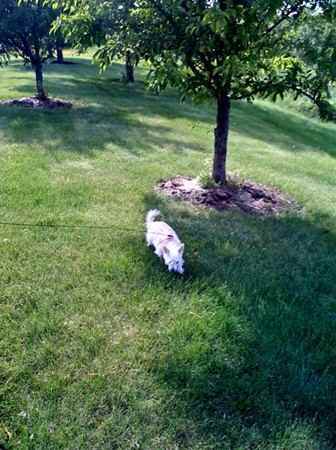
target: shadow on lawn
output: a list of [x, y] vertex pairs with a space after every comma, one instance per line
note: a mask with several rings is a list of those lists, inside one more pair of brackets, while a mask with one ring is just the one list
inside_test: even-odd
[[[101, 143], [102, 150], [110, 142], [124, 145], [125, 131], [136, 139], [136, 145], [146, 149], [148, 134], [157, 134], [158, 140], [154, 140], [152, 148], [159, 146], [161, 133], [172, 131], [169, 127], [162, 129], [159, 124], [151, 127], [136, 119], [136, 116], [155, 120], [166, 119], [181, 119], [208, 127], [210, 140], [215, 118], [214, 109], [209, 105], [196, 106], [189, 103], [181, 104], [176, 93], [172, 92], [158, 96], [145, 91], [143, 82], [139, 81], [133, 86], [127, 86], [113, 78], [98, 78], [94, 69], [87, 64], [88, 72], [84, 76], [79, 65], [77, 76], [56, 77], [53, 69], [52, 75], [47, 82], [48, 90], [54, 96], [74, 101], [75, 106], [73, 110], [68, 112], [36, 112], [15, 110], [15, 115], [21, 121], [19, 125], [25, 141], [29, 140], [29, 135], [32, 129], [47, 125], [51, 133], [63, 140], [65, 147], [72, 138], [77, 143], [69, 145], [75, 152], [88, 153], [91, 147], [96, 147], [91, 138]], [[332, 157], [336, 156], [334, 130], [324, 126], [317, 121], [309, 120], [302, 116], [276, 108], [271, 108], [261, 103], [249, 104], [235, 101], [232, 117], [231, 130], [283, 150], [294, 152], [309, 151], [325, 152]], [[85, 139], [76, 141], [78, 123], [87, 125], [87, 130], [81, 130], [82, 134], [87, 135]], [[198, 151], [209, 150], [201, 145], [192, 144], [190, 149]], [[22, 85], [17, 88], [27, 94], [32, 87], [26, 85]], [[68, 74], [68, 66], [57, 70], [56, 75]], [[7, 133], [18, 127], [17, 120], [9, 124]], [[2, 109], [3, 116], [7, 116], [10, 121], [14, 112]], [[178, 141], [173, 139], [168, 145], [181, 150]], [[57, 129], [60, 125], [66, 132], [60, 136]], [[53, 146], [48, 137], [46, 141], [47, 146]], [[148, 132], [141, 133], [142, 129], [148, 128]], [[182, 146], [186, 148], [189, 144], [184, 142]], [[117, 64], [115, 70], [120, 68]], [[134, 130], [137, 126], [140, 130]]]
[[[336, 421], [336, 286], [336, 237], [318, 225], [298, 216], [261, 219], [228, 212], [223, 214], [200, 212], [176, 208], [175, 203], [155, 197], [146, 198], [146, 209], [159, 206], [165, 218], [176, 228], [186, 244], [189, 272], [183, 280], [158, 272], [159, 262], [144, 250], [144, 258], [151, 258], [152, 262], [147, 262], [149, 285], [164, 284], [173, 299], [182, 294], [186, 303], [171, 306], [171, 321], [159, 325], [164, 344], [156, 350], [151, 369], [167, 392], [176, 402], [176, 414], [182, 414], [194, 423], [200, 440], [204, 439], [213, 448], [331, 449], [336, 447], [335, 425]], [[187, 449], [189, 437], [187, 430], [180, 439]]]
[[[79, 77], [49, 78], [47, 85], [50, 92], [56, 97], [67, 99], [74, 102], [74, 108], [69, 111], [42, 111], [8, 107], [1, 108], [2, 118], [0, 128], [4, 135], [11, 140], [33, 145], [42, 145], [48, 151], [56, 153], [60, 148], [66, 151], [92, 156], [97, 152], [106, 150], [106, 146], [111, 144], [130, 154], [137, 156], [165, 148], [178, 153], [189, 150], [203, 152], [209, 149], [196, 140], [175, 137], [172, 127], [159, 123], [164, 118], [174, 119], [182, 117], [192, 122], [211, 121], [210, 115], [202, 110], [198, 111], [190, 105], [177, 107], [178, 103], [177, 98], [165, 96], [160, 97], [144, 91], [144, 87], [141, 81], [130, 87], [110, 79], [91, 77], [85, 78], [78, 68]], [[15, 88], [26, 95], [32, 89], [29, 85], [24, 84]], [[68, 67], [62, 68], [58, 71], [68, 72]]]
[[[281, 149], [293, 152], [308, 151], [313, 151], [324, 152], [333, 157], [336, 157], [336, 143], [335, 130], [327, 127], [317, 120], [312, 120], [304, 116], [283, 110], [279, 108], [272, 108], [266, 104], [259, 103], [249, 104], [242, 102], [236, 102], [233, 111], [232, 130], [250, 138], [256, 139]], [[320, 147], [323, 141], [323, 148]]]
[[44, 149], [56, 155], [59, 150], [92, 157], [99, 152], [106, 151], [106, 146], [113, 145], [117, 149], [134, 156], [140, 156], [160, 150], [165, 150], [179, 154], [188, 151], [205, 152], [206, 148], [201, 144], [184, 139], [171, 137], [172, 128], [159, 124], [150, 124], [140, 120], [126, 109], [120, 108], [116, 109], [112, 112], [108, 112], [104, 107], [96, 106], [90, 106], [68, 111], [57, 112], [23, 111], [16, 108], [6, 108], [4, 115], [8, 120], [0, 129], [9, 140], [26, 144], [43, 146]]
[[[145, 84], [142, 80], [137, 81], [134, 85], [128, 85], [123, 83], [116, 77], [99, 77], [94, 72], [85, 77], [79, 68], [77, 76], [69, 76], [58, 78], [49, 78], [46, 83], [46, 87], [51, 97], [57, 97], [74, 102], [74, 111], [80, 110], [83, 103], [89, 104], [88, 108], [92, 106], [99, 106], [102, 110], [104, 109], [108, 114], [119, 108], [127, 109], [130, 114], [141, 114], [146, 117], [159, 116], [163, 118], [174, 119], [185, 119], [214, 126], [215, 113], [212, 107], [208, 104], [197, 107], [190, 102], [180, 103], [179, 96], [174, 89], [168, 89], [159, 96], [146, 89]], [[16, 91], [22, 91], [25, 95], [34, 94], [34, 86], [32, 80], [32, 85], [23, 84], [16, 87]], [[19, 79], [27, 81], [25, 77], [17, 77], [18, 81]]]

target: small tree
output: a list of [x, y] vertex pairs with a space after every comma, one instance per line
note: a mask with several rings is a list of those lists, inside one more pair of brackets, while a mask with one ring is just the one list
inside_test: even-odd
[[[302, 73], [302, 62], [288, 51], [283, 52], [288, 26], [296, 23], [306, 10], [319, 11], [327, 10], [330, 12], [335, 4], [335, 0], [136, 0], [91, 0], [103, 13], [114, 17], [114, 25], [105, 44], [98, 54], [104, 64], [120, 49], [131, 49], [137, 55], [149, 61], [152, 67], [150, 77], [152, 86], [158, 90], [164, 89], [168, 84], [179, 88], [184, 96], [190, 96], [199, 101], [211, 98], [216, 101], [217, 111], [213, 165], [213, 179], [219, 183], [226, 183], [226, 165], [231, 103], [235, 100], [251, 100], [258, 95], [275, 97], [295, 88]], [[75, 23], [82, 23], [82, 17], [88, 17], [87, 0], [49, 0], [59, 5], [65, 6], [65, 14], [75, 19]]]
[[82, 51], [86, 50], [90, 47], [97, 46], [98, 48], [93, 57], [94, 61], [104, 70], [110, 66], [115, 58], [123, 58], [125, 62], [124, 80], [128, 83], [132, 83], [135, 81], [134, 72], [134, 67], [137, 63], [139, 59], [134, 50], [128, 46], [127, 35], [127, 25], [130, 19], [130, 11], [134, 4], [134, 0], [68, 0], [64, 1], [46, 0], [48, 4], [52, 5], [56, 8], [61, 8], [62, 13], [54, 28], [56, 31], [62, 30], [65, 34], [78, 49]]
[[42, 5], [42, 1], [28, 0], [22, 3], [18, 0], [1, 0], [0, 5], [0, 48], [3, 53], [7, 55], [13, 55], [22, 57], [25, 61], [30, 63], [35, 71], [36, 81], [36, 91], [38, 99], [45, 100], [47, 97], [44, 87], [43, 72], [43, 63], [48, 58], [50, 50], [50, 43], [53, 39], [50, 35], [51, 26], [54, 19], [54, 14], [51, 9]]
[[135, 79], [134, 74], [134, 68], [140, 59], [136, 52], [136, 48], [128, 46], [128, 26], [131, 20], [130, 12], [135, 5], [135, 0], [109, 0], [108, 3], [104, 2], [100, 10], [100, 14], [104, 16], [105, 13], [104, 30], [104, 38], [101, 42], [100, 48], [95, 55], [95, 59], [102, 68], [107, 68], [112, 62], [115, 57], [124, 58], [125, 62], [125, 81], [128, 83], [134, 83]]
[[330, 9], [334, 4], [333, 0], [325, 1], [270, 0], [139, 0], [133, 9], [132, 14], [136, 24], [136, 28], [130, 22], [129, 37], [139, 49], [140, 53], [152, 63], [151, 81], [153, 86], [160, 90], [169, 84], [178, 87], [182, 93], [198, 100], [214, 97], [217, 105], [217, 122], [215, 130], [215, 139], [212, 178], [218, 183], [225, 184], [227, 177], [226, 166], [231, 100], [253, 99], [256, 95], [273, 96], [282, 95], [296, 84], [300, 64], [295, 57], [283, 53], [283, 42], [287, 28], [285, 25], [295, 23], [307, 9], [313, 10]]
[[61, 31], [59, 31], [55, 33], [55, 37], [54, 46], [56, 50], [56, 59], [54, 62], [58, 64], [65, 64], [64, 56], [63, 52], [65, 45], [65, 40], [63, 35]]
[[[118, 48], [131, 49], [139, 56], [152, 64], [151, 77], [151, 85], [158, 90], [164, 89], [168, 84], [179, 88], [184, 96], [191, 96], [197, 100], [214, 99], [217, 106], [217, 113], [213, 165], [213, 179], [219, 183], [225, 183], [227, 178], [226, 165], [231, 103], [235, 100], [252, 100], [259, 95], [276, 97], [294, 89], [300, 82], [299, 78], [302, 74], [302, 61], [290, 53], [284, 46], [289, 25], [294, 25], [306, 10], [318, 12], [327, 11], [331, 16], [336, 0], [139, 0], [135, 1], [123, 0], [93, 0], [105, 13], [118, 15], [117, 33], [111, 32], [111, 38], [101, 51], [102, 60], [108, 62], [109, 55], [114, 55]], [[65, 6], [65, 14], [74, 17], [80, 24], [82, 16], [87, 18], [87, 0], [49, 0], [59, 5]]]

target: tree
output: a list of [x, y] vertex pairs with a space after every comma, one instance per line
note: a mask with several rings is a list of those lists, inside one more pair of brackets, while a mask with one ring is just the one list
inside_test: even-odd
[[0, 46], [2, 54], [20, 56], [26, 61], [30, 63], [35, 71], [37, 97], [42, 100], [46, 100], [47, 96], [44, 88], [43, 71], [43, 63], [48, 58], [48, 54], [50, 50], [50, 42], [52, 38], [50, 35], [51, 26], [54, 19], [54, 14], [51, 9], [42, 5], [42, 1], [28, 0], [21, 4], [18, 0], [1, 0], [0, 5]]
[[54, 62], [58, 64], [65, 64], [63, 50], [65, 46], [65, 39], [61, 31], [57, 31], [56, 33], [53, 33], [55, 36], [54, 46], [56, 50], [56, 59]]
[[102, 68], [107, 68], [112, 62], [115, 57], [120, 57], [125, 59], [125, 81], [128, 83], [134, 83], [135, 79], [134, 74], [134, 68], [139, 60], [139, 56], [136, 51], [136, 46], [128, 46], [128, 26], [132, 19], [130, 13], [135, 5], [135, 0], [109, 0], [108, 4], [110, 8], [106, 8], [107, 5], [105, 1], [100, 13], [109, 12], [109, 19], [105, 21], [105, 34], [103, 44], [101, 41], [101, 48], [95, 53], [95, 60], [99, 63]]
[[93, 46], [97, 46], [98, 48], [93, 57], [95, 62], [104, 70], [108, 68], [116, 57], [124, 59], [125, 63], [124, 79], [128, 83], [134, 83], [134, 66], [138, 63], [138, 58], [134, 50], [128, 46], [126, 33], [127, 31], [127, 24], [130, 19], [130, 11], [134, 4], [134, 0], [78, 0], [66, 2], [59, 2], [51, 0], [51, 4], [57, 7], [62, 7], [63, 12], [56, 24], [55, 30], [62, 30], [79, 50], [84, 51]]
[[217, 121], [215, 131], [215, 139], [213, 165], [213, 179], [219, 183], [225, 183], [227, 178], [226, 169], [227, 149], [231, 104], [233, 100], [252, 99], [258, 95], [273, 96], [282, 95], [295, 84], [301, 67], [297, 59], [283, 53], [282, 41], [285, 37], [286, 24], [294, 24], [306, 10], [314, 10], [332, 7], [332, 1], [319, 2], [280, 0], [185, 0], [181, 1], [139, 0], [133, 14], [137, 20], [137, 27], [143, 31], [129, 34], [143, 54], [152, 64], [152, 84], [160, 90], [168, 84], [178, 87], [184, 94], [200, 100], [211, 97], [215, 99], [217, 106]]
[[[288, 52], [283, 52], [288, 25], [294, 25], [306, 11], [327, 11], [330, 15], [335, 5], [335, 0], [138, 0], [131, 5], [127, 0], [103, 0], [102, 7], [105, 11], [112, 11], [118, 3], [118, 11], [127, 11], [126, 15], [119, 14], [123, 48], [135, 49], [137, 54], [151, 63], [152, 69], [150, 75], [152, 86], [158, 90], [163, 89], [169, 84], [178, 88], [184, 96], [191, 96], [197, 100], [214, 99], [217, 106], [217, 113], [213, 165], [213, 179], [218, 183], [224, 184], [227, 178], [226, 165], [231, 104], [233, 100], [253, 100], [257, 95], [272, 96], [282, 95], [295, 86], [301, 73], [301, 62]], [[85, 9], [86, 2], [82, 0], [63, 0], [62, 4], [67, 4], [79, 17]], [[117, 48], [117, 43], [112, 38], [110, 49]]]

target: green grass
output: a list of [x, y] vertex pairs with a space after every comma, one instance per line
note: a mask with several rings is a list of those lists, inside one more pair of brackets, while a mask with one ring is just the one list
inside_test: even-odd
[[[117, 65], [100, 77], [86, 58], [78, 58], [79, 65], [47, 68], [47, 86], [50, 94], [75, 101], [72, 112], [46, 112], [4, 108], [0, 109], [0, 221], [110, 225], [116, 227], [114, 231], [83, 229], [21, 229], [0, 227], [0, 443], [4, 449], [45, 449], [244, 450], [323, 450], [336, 448], [335, 422], [336, 382], [336, 126], [320, 122], [266, 102], [234, 104], [230, 140], [230, 168], [243, 176], [279, 187], [304, 205], [304, 213], [263, 219], [232, 212], [221, 213], [200, 210], [159, 197], [152, 190], [158, 179], [179, 174], [198, 175], [211, 155], [215, 112], [211, 106], [181, 105], [173, 91], [158, 97], [145, 92], [141, 81], [129, 88], [117, 81], [121, 68]], [[143, 242], [143, 221], [146, 210], [158, 206], [186, 243], [187, 275], [182, 278], [169, 274]], [[16, 62], [0, 71], [0, 97], [4, 99], [32, 94], [33, 74]]]

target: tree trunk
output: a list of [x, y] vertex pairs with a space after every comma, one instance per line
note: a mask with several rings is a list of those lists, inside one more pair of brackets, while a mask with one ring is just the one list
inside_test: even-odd
[[221, 92], [217, 99], [217, 126], [215, 130], [214, 160], [213, 161], [213, 178], [216, 183], [225, 184], [226, 182], [226, 166], [227, 148], [229, 129], [230, 103], [230, 99], [225, 92]]
[[336, 118], [336, 109], [328, 100], [319, 98], [321, 99], [316, 99], [314, 102], [318, 109], [319, 116], [321, 120], [326, 121], [334, 121]]
[[36, 88], [37, 98], [44, 100], [48, 97], [47, 96], [44, 89], [43, 74], [43, 66], [41, 61], [39, 61], [34, 64], [34, 66], [36, 77]]
[[134, 66], [132, 63], [131, 53], [128, 50], [126, 53], [125, 69], [126, 75], [126, 82], [129, 83], [134, 83], [135, 80], [134, 75]]
[[47, 50], [48, 52], [48, 58], [51, 59], [54, 57], [54, 49], [52, 44], [48, 44]]
[[58, 45], [56, 49], [57, 53], [57, 63], [60, 64], [64, 64], [64, 61], [63, 48], [59, 46]]

